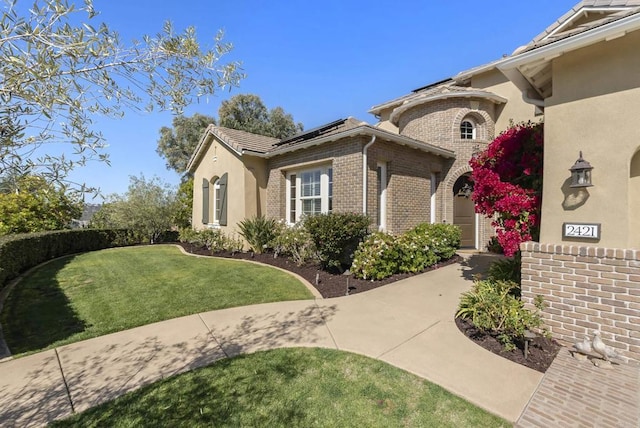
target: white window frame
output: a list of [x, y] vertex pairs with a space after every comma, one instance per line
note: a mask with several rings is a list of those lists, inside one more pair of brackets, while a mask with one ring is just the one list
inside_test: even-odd
[[431, 173], [430, 178], [430, 224], [436, 224], [437, 196], [437, 173]]
[[[320, 199], [321, 203], [321, 208], [320, 212], [324, 214], [330, 212], [330, 200], [333, 196], [330, 192], [330, 187], [332, 187], [332, 182], [330, 182], [330, 174], [333, 175], [333, 169], [331, 165], [324, 165], [322, 166], [310, 167], [303, 169], [289, 171], [286, 175], [286, 222], [290, 225], [294, 224], [301, 220], [302, 216], [302, 199]], [[302, 177], [304, 174], [315, 173], [320, 171], [320, 195], [309, 197], [302, 197]], [[292, 195], [291, 190], [292, 177], [295, 177], [295, 195]], [[291, 216], [292, 208], [295, 208], [295, 221], [291, 222]], [[296, 207], [291, 207], [293, 202]]]
[[211, 196], [212, 204], [212, 220], [213, 220], [212, 224], [215, 226], [219, 226], [220, 211], [217, 206], [220, 201], [220, 183], [219, 185], [220, 178], [217, 178], [214, 182], [212, 186], [212, 198]]
[[[460, 130], [459, 128], [460, 134], [460, 138], [464, 140], [475, 140], [476, 138], [477, 125], [474, 121], [468, 118], [465, 118], [460, 124]], [[471, 134], [471, 138], [467, 138], [463, 136], [462, 128], [464, 123], [469, 123], [471, 126], [472, 130]], [[467, 135], [466, 133], [463, 135]]]
[[387, 166], [386, 162], [378, 162], [376, 172], [377, 183], [380, 187], [377, 188], [378, 220], [378, 231], [385, 231], [387, 227]]

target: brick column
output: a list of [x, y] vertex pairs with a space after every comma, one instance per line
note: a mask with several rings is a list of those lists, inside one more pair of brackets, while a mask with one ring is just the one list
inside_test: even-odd
[[614, 347], [626, 360], [633, 359], [640, 362], [640, 250], [616, 249], [575, 245], [558, 245], [529, 242], [521, 244], [522, 258], [522, 300], [532, 308], [535, 295], [542, 295], [547, 306], [543, 313], [544, 321], [554, 338], [569, 346], [588, 334], [592, 337], [592, 330], [599, 329], [605, 342]]

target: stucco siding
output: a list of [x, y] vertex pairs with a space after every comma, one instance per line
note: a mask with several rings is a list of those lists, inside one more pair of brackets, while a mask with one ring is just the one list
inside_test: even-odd
[[[545, 112], [545, 170], [543, 194], [541, 242], [558, 242], [562, 240], [562, 222], [602, 223], [602, 236], [596, 245], [618, 248], [640, 248], [639, 238], [631, 233], [632, 220], [627, 219], [628, 209], [635, 204], [630, 199], [630, 163], [640, 144], [640, 129], [635, 125], [640, 117], [640, 56], [637, 49], [640, 44], [640, 30], [624, 37], [568, 53], [553, 62], [553, 96], [547, 100]], [[571, 174], [568, 170], [579, 156], [579, 150], [594, 168], [592, 178], [594, 186], [579, 190], [569, 188]]]
[[494, 118], [495, 126], [495, 136], [509, 128], [510, 121], [518, 122], [537, 121], [541, 120], [542, 116], [536, 116], [534, 106], [523, 101], [521, 91], [511, 82], [497, 69], [492, 70], [473, 76], [471, 80], [471, 86], [477, 88], [481, 88], [507, 99], [508, 103], [496, 105]]

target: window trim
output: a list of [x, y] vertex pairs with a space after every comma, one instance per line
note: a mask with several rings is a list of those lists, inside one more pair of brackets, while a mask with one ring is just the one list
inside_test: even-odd
[[[460, 130], [460, 139], [465, 140], [473, 140], [477, 139], [477, 125], [474, 121], [469, 118], [464, 118], [460, 123], [459, 132]], [[471, 127], [471, 132], [469, 137], [468, 129], [463, 129], [464, 123], [468, 123]]]
[[[286, 204], [286, 223], [292, 225], [298, 222], [303, 217], [302, 204], [302, 200], [307, 200], [320, 199], [321, 208], [320, 213], [327, 213], [332, 211], [333, 193], [333, 169], [332, 165], [322, 165], [318, 166], [293, 170], [286, 173], [286, 190], [285, 194]], [[302, 177], [304, 174], [320, 172], [320, 196], [309, 196], [305, 197], [301, 196], [302, 190]], [[291, 180], [295, 180], [293, 187]], [[293, 189], [295, 194], [291, 194]]]
[[387, 162], [378, 162], [376, 170], [377, 198], [377, 225], [379, 231], [385, 231], [387, 227]]
[[220, 196], [220, 178], [217, 178], [212, 184], [212, 207], [211, 205], [212, 211], [212, 224], [216, 226], [220, 226], [220, 217], [222, 206], [222, 202]]

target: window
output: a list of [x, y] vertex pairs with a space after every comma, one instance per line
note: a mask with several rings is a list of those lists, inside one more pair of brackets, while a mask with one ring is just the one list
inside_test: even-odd
[[333, 207], [332, 195], [333, 193], [333, 172], [331, 167], [324, 167], [290, 173], [287, 177], [287, 193], [286, 197], [287, 203], [288, 223], [292, 224], [300, 220], [303, 215], [312, 215], [331, 212]]
[[217, 225], [219, 224], [222, 204], [220, 189], [220, 179], [217, 179], [213, 184], [213, 223]]
[[378, 163], [376, 172], [377, 190], [377, 226], [380, 231], [384, 231], [386, 228], [386, 202], [387, 180], [387, 163]]
[[218, 178], [214, 178], [211, 185], [207, 179], [203, 179], [202, 194], [203, 192], [203, 218], [202, 223], [217, 226], [227, 226], [227, 200], [226, 193], [228, 178], [228, 174], [226, 173]]
[[460, 138], [463, 139], [475, 139], [476, 137], [476, 128], [473, 122], [472, 122], [468, 120], [463, 120], [460, 126]]

